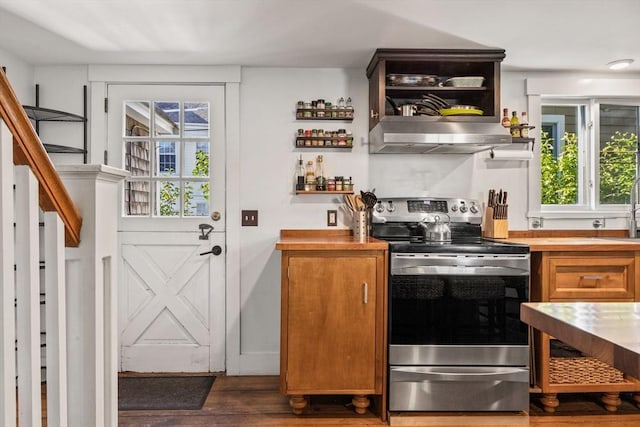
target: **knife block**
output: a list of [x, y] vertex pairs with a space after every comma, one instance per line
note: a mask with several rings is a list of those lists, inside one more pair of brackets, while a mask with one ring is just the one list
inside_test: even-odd
[[483, 237], [496, 238], [508, 238], [508, 219], [493, 219], [494, 211], [493, 207], [487, 207], [485, 213], [483, 228], [482, 233]]

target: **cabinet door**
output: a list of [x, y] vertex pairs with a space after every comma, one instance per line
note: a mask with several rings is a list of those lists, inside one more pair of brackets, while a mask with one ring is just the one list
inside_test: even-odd
[[373, 393], [375, 389], [375, 342], [376, 326], [375, 322], [376, 288], [376, 258], [342, 256], [312, 257], [296, 256], [289, 259], [289, 273], [287, 335], [287, 390], [301, 393], [307, 392], [324, 393], [336, 392], [355, 393]]

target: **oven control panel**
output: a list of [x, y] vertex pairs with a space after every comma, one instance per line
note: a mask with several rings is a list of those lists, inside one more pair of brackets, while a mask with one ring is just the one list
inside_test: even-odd
[[[450, 222], [465, 222], [479, 224], [482, 218], [481, 207], [477, 200], [457, 198], [431, 198], [427, 197], [415, 198], [388, 198], [380, 197], [373, 210], [373, 222], [381, 223], [388, 222], [427, 222], [434, 221], [434, 216], [438, 214], [446, 214], [449, 218]], [[444, 221], [448, 220], [445, 216]]]

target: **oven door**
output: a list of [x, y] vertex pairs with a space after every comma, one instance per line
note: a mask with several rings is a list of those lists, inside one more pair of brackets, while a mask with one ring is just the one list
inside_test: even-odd
[[527, 368], [509, 367], [462, 367], [458, 366], [432, 367], [390, 366], [390, 377], [389, 411], [487, 411], [520, 411], [527, 410], [529, 406], [529, 374]]
[[520, 304], [529, 300], [529, 255], [417, 254], [392, 253], [390, 263], [389, 294], [389, 343], [393, 346], [411, 345], [480, 346], [528, 346], [528, 328], [520, 319]]

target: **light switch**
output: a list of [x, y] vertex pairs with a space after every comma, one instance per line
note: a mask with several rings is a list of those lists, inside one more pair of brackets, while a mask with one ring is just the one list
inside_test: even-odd
[[327, 210], [327, 226], [337, 226], [337, 210]]

